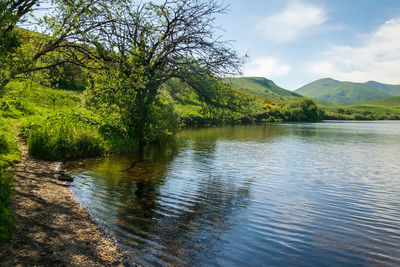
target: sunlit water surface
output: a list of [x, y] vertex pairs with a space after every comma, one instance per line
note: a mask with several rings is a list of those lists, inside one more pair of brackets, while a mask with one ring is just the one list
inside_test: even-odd
[[116, 235], [120, 243], [131, 251], [131, 261], [146, 265], [245, 266], [259, 266], [384, 265], [400, 266], [400, 122], [326, 122], [313, 124], [280, 124], [185, 130], [178, 135], [175, 141], [147, 152], [143, 155], [117, 155], [71, 163], [68, 167], [75, 179], [72, 189], [79, 201], [90, 209], [99, 222]]

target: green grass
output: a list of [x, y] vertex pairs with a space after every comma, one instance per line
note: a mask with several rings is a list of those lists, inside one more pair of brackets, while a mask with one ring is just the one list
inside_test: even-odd
[[309, 97], [317, 99], [328, 102], [333, 102], [345, 104], [353, 104], [362, 102], [374, 99], [390, 97], [393, 95], [377, 90], [365, 84], [359, 83], [347, 82], [343, 82], [335, 80], [329, 78], [327, 79], [321, 79], [308, 84], [296, 90], [295, 92], [303, 95]]
[[106, 151], [106, 147], [104, 139], [99, 132], [100, 124], [95, 120], [77, 113], [59, 113], [55, 112], [45, 117], [36, 117], [32, 118], [22, 125], [21, 132], [26, 139], [29, 146], [29, 152], [33, 157], [46, 160], [63, 160], [87, 157], [100, 155]]
[[10, 205], [10, 201], [13, 189], [13, 179], [12, 175], [4, 170], [8, 166], [20, 161], [21, 159], [21, 155], [18, 149], [18, 145], [14, 130], [12, 128], [10, 125], [10, 121], [0, 117], [0, 244], [6, 241], [9, 239], [14, 228], [14, 222], [13, 213]]
[[[0, 117], [9, 124], [13, 124], [20, 129], [22, 135], [28, 144], [30, 154], [36, 158], [50, 160], [61, 160], [99, 155], [106, 151], [107, 145], [100, 133], [101, 126], [104, 125], [98, 116], [83, 107], [82, 98], [80, 93], [49, 88], [36, 83], [32, 83], [28, 81], [14, 81], [7, 86], [6, 94], [0, 99]], [[8, 162], [13, 161], [13, 157], [10, 153], [5, 156]], [[11, 144], [11, 138], [8, 134], [6, 143]], [[14, 147], [17, 147], [16, 141]]]
[[18, 144], [16, 134], [14, 130], [12, 129], [10, 120], [7, 120], [1, 117], [0, 118], [0, 170], [15, 163], [21, 161], [21, 155], [18, 148]]
[[241, 78], [232, 78], [226, 79], [227, 84], [233, 88], [240, 91], [257, 96], [265, 97], [277, 101], [287, 102], [301, 96], [296, 93], [282, 88], [278, 86], [272, 81], [264, 78], [258, 77], [243, 77]]
[[72, 108], [83, 110], [83, 107], [81, 93], [54, 89], [43, 86], [35, 82], [32, 83], [28, 81], [13, 81], [7, 86], [5, 95], [0, 100], [0, 116], [12, 118], [17, 118], [26, 117], [31, 115], [44, 114], [53, 111], [67, 110]]

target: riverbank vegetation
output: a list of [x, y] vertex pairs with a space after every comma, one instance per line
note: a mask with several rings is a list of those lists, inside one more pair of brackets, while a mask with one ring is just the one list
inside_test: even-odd
[[4, 118], [0, 117], [0, 243], [6, 241], [10, 236], [14, 227], [13, 214], [10, 201], [13, 189], [13, 185], [12, 174], [4, 169], [14, 163], [19, 161], [21, 157], [18, 147], [17, 141], [13, 130], [9, 123]]

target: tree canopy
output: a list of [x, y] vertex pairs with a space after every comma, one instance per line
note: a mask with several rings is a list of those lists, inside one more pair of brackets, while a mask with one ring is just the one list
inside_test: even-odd
[[[198, 87], [193, 81], [193, 76], [216, 77], [239, 72], [242, 60], [226, 41], [221, 40], [215, 22], [215, 15], [225, 12], [225, 6], [221, 2], [213, 0], [168, 0], [158, 3], [146, 1], [119, 0], [96, 5], [98, 9], [96, 16], [87, 16], [85, 24], [93, 25], [98, 22], [99, 26], [89, 31], [82, 31], [80, 37], [88, 46], [95, 47], [97, 64], [102, 67], [107, 78], [107, 82], [98, 84], [97, 95], [105, 93], [107, 99], [111, 101], [116, 98], [110, 96], [110, 90], [116, 94], [121, 94], [128, 97], [131, 102], [119, 107], [125, 114], [125, 120], [129, 127], [138, 134], [138, 138], [143, 142], [145, 138], [145, 132], [151, 128], [148, 118], [151, 107], [154, 103], [162, 85], [172, 78], [178, 78], [192, 86], [200, 94], [206, 94], [199, 91], [205, 86]], [[109, 83], [114, 80], [114, 84]]]

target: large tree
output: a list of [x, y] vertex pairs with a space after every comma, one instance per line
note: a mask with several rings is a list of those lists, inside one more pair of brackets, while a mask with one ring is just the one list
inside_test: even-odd
[[226, 41], [222, 40], [219, 34], [219, 29], [215, 24], [215, 16], [225, 12], [225, 5], [217, 0], [169, 0], [152, 2], [146, 1], [118, 0], [105, 4], [99, 8], [99, 14], [94, 21], [109, 21], [90, 32], [86, 32], [84, 37], [90, 44], [95, 46], [102, 65], [108, 70], [105, 86], [96, 91], [99, 94], [105, 93], [107, 100], [117, 100], [116, 95], [129, 100], [124, 102], [125, 106], [119, 108], [124, 110], [129, 128], [135, 132], [142, 145], [146, 140], [146, 133], [152, 126], [147, 118], [151, 107], [155, 101], [161, 87], [165, 82], [174, 77], [191, 85], [202, 97], [207, 97], [202, 90], [205, 86], [198, 86], [198, 77], [215, 77], [239, 72], [242, 60]]

